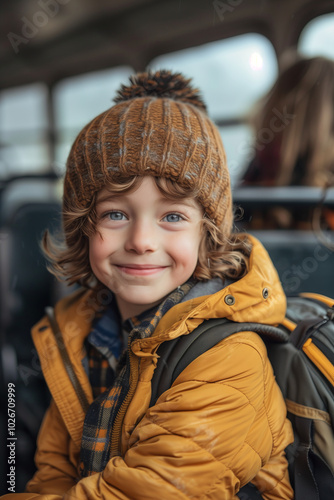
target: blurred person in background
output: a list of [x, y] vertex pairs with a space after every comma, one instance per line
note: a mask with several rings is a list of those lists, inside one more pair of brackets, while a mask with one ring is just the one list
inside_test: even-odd
[[[291, 186], [309, 186], [325, 188], [333, 185], [334, 171], [334, 61], [322, 57], [304, 58], [295, 55], [293, 61], [285, 67], [270, 90], [260, 102], [251, 120], [255, 131], [254, 155], [240, 181], [241, 186], [266, 186], [270, 187]], [[250, 225], [253, 229], [264, 228], [287, 228], [309, 229], [313, 214], [306, 210], [289, 211], [281, 207], [275, 207], [265, 214], [254, 213]], [[327, 227], [334, 229], [334, 213], [326, 208], [322, 214]]]

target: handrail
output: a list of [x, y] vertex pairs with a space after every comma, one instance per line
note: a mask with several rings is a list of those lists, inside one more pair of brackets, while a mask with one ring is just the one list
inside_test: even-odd
[[281, 205], [291, 207], [303, 206], [312, 207], [319, 205], [321, 203], [325, 206], [329, 206], [334, 207], [334, 188], [327, 188], [326, 194], [323, 188], [313, 187], [296, 186], [278, 187], [260, 187], [246, 186], [233, 189], [233, 198], [234, 204], [244, 207], [260, 207], [276, 205]]

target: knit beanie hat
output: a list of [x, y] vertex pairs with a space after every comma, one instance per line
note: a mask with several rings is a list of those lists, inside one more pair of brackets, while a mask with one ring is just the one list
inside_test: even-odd
[[140, 73], [130, 78], [130, 85], [121, 87], [115, 100], [115, 105], [95, 118], [80, 132], [73, 145], [68, 158], [64, 186], [64, 204], [83, 208], [88, 207], [92, 200], [93, 195], [109, 182], [119, 182], [134, 175], [143, 176], [149, 175], [172, 180], [186, 189], [195, 190], [199, 201], [207, 214], [217, 224], [226, 223], [226, 235], [230, 234], [232, 222], [232, 208], [230, 182], [225, 153], [219, 132], [206, 113], [206, 107], [198, 92], [184, 76], [166, 71], [159, 71], [154, 73]]

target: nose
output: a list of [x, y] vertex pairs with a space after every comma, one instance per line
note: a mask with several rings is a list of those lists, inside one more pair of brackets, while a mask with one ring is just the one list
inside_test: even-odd
[[129, 233], [126, 241], [125, 246], [126, 251], [130, 252], [134, 252], [140, 255], [144, 254], [148, 252], [154, 252], [157, 248], [157, 235], [155, 230], [152, 224], [146, 221], [141, 220], [133, 223], [129, 229]]

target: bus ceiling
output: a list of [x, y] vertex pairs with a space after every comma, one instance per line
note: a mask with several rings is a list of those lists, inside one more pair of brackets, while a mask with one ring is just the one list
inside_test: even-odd
[[2, 0], [0, 7], [0, 68], [0, 89], [41, 81], [51, 86], [56, 82], [67, 77], [121, 65], [129, 66], [137, 70], [143, 70], [151, 60], [159, 55], [247, 33], [261, 33], [270, 40], [278, 57], [287, 49], [295, 47], [303, 27], [313, 18], [334, 10], [334, 1], [327, 0], [98, 0], [17, 0]]

